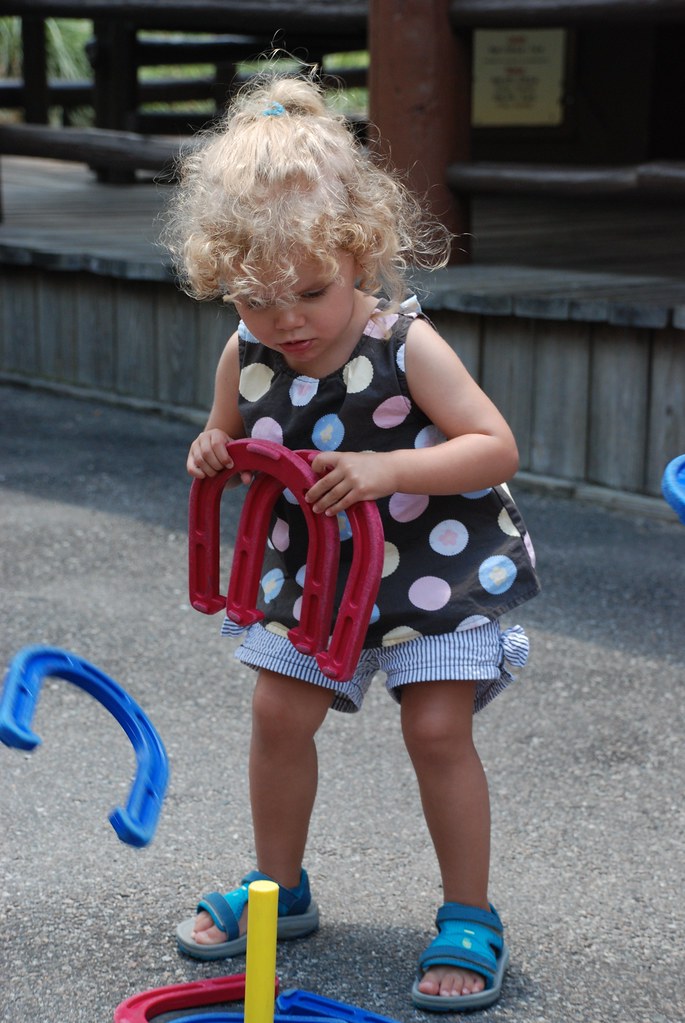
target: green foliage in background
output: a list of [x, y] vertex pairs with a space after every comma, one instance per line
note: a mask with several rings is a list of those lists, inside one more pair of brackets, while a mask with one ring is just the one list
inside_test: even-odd
[[0, 19], [0, 78], [19, 77], [21, 70], [21, 43], [20, 20], [16, 18], [4, 17]]
[[84, 20], [64, 19], [46, 19], [46, 34], [48, 61], [48, 74], [51, 78], [69, 80], [88, 79], [92, 72], [85, 50], [85, 45], [92, 36], [92, 22]]
[[[92, 35], [92, 23], [87, 20], [63, 19], [46, 19], [46, 37], [48, 60], [48, 73], [50, 77], [63, 80], [72, 80], [89, 77], [91, 70], [85, 51], [85, 44]], [[11, 78], [21, 77], [21, 66], [22, 48], [20, 19], [16, 17], [2, 17], [0, 21], [0, 77]]]

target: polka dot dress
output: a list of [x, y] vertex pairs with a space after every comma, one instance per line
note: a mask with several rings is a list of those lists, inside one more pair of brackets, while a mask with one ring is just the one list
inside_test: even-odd
[[[518, 510], [505, 486], [452, 496], [432, 496], [396, 493], [378, 501], [385, 532], [385, 553], [382, 582], [365, 641], [367, 647], [388, 646], [421, 636], [473, 628], [495, 618], [538, 593], [533, 548]], [[388, 451], [400, 448], [426, 448], [445, 439], [409, 396], [404, 367], [406, 335], [413, 318], [421, 313], [415, 300], [409, 300], [398, 313], [375, 312], [347, 363], [341, 369], [321, 379], [296, 374], [279, 354], [266, 348], [240, 323], [240, 410], [248, 436], [276, 441], [292, 449]], [[294, 496], [285, 491], [275, 508], [262, 575], [259, 605], [267, 628], [282, 635], [297, 623], [301, 604], [308, 538], [302, 513]], [[338, 516], [341, 544], [341, 565], [337, 599], [341, 597], [352, 552], [351, 528], [344, 512]]]

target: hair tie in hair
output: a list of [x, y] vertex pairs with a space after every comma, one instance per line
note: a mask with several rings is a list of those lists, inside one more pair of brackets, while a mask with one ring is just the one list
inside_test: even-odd
[[285, 113], [285, 109], [283, 105], [279, 102], [275, 102], [263, 111], [263, 116], [281, 116]]

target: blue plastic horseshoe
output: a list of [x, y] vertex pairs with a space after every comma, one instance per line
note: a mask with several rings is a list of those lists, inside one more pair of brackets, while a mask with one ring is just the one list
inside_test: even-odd
[[275, 1006], [277, 1013], [282, 1013], [285, 1018], [299, 1016], [313, 1018], [321, 1017], [348, 1023], [397, 1023], [393, 1019], [378, 1014], [360, 1007], [328, 998], [305, 990], [291, 989], [283, 992], [277, 997]]
[[678, 515], [682, 523], [685, 524], [685, 455], [681, 455], [669, 462], [663, 474], [662, 483], [662, 492], [665, 498]]
[[106, 708], [121, 725], [133, 745], [137, 761], [137, 771], [125, 808], [117, 807], [109, 814], [109, 819], [119, 838], [128, 844], [140, 847], [149, 843], [155, 832], [168, 782], [169, 771], [167, 753], [159, 735], [143, 711], [122, 687], [97, 668], [76, 655], [57, 648], [35, 646], [22, 649], [12, 660], [6, 674], [0, 702], [0, 740], [8, 746], [29, 750], [40, 744], [42, 740], [29, 728], [44, 677], [60, 678], [78, 685]]

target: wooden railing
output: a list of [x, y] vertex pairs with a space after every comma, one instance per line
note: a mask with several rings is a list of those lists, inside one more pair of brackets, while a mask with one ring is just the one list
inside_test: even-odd
[[3, 124], [0, 128], [0, 155], [16, 155], [30, 157], [47, 157], [58, 160], [87, 163], [92, 166], [107, 166], [122, 169], [143, 169], [163, 173], [173, 162], [179, 152], [182, 140], [177, 138], [168, 138], [92, 128], [64, 128], [39, 125]]
[[447, 182], [458, 192], [471, 194], [496, 193], [518, 193], [600, 197], [605, 196], [639, 196], [647, 198], [685, 197], [685, 161], [650, 161], [642, 164], [609, 166], [540, 164], [521, 164], [485, 161], [454, 163], [447, 168]]
[[682, 22], [684, 15], [682, 0], [449, 0], [450, 19], [455, 28], [467, 27], [471, 28], [553, 26], [565, 26], [594, 23], [606, 24], [617, 20], [652, 24]]

